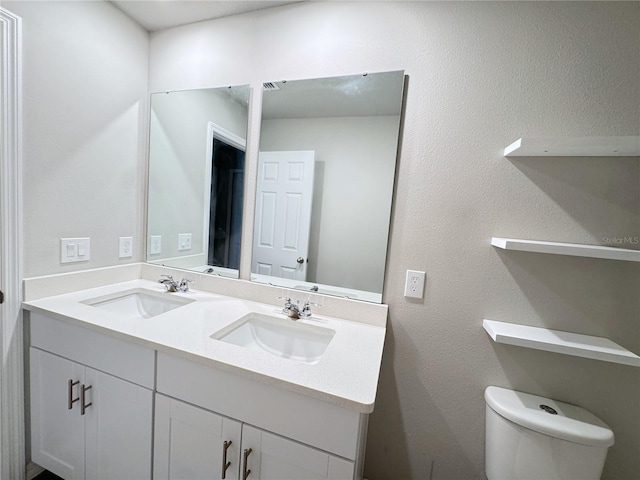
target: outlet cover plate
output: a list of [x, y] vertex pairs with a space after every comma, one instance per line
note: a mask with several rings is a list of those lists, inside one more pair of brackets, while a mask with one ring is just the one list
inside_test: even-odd
[[133, 237], [119, 237], [119, 258], [131, 258], [133, 255]]
[[412, 298], [422, 299], [424, 294], [425, 279], [426, 275], [424, 271], [407, 270], [404, 294], [405, 297]]
[[160, 235], [151, 235], [150, 237], [149, 254], [151, 255], [155, 255], [160, 254], [162, 249], [161, 250], [162, 236]]

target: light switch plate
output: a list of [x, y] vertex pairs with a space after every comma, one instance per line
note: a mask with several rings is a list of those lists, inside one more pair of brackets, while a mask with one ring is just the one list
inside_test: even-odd
[[406, 277], [404, 296], [409, 298], [413, 298], [422, 299], [424, 292], [425, 278], [426, 274], [422, 271], [407, 270]]
[[90, 260], [90, 238], [86, 237], [81, 238], [60, 238], [61, 255], [60, 259], [61, 263], [68, 263], [86, 261]]
[[129, 258], [133, 256], [133, 237], [119, 237], [119, 258]]

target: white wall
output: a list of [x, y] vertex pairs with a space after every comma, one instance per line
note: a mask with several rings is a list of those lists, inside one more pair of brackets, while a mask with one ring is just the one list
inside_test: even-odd
[[[24, 123], [23, 128], [25, 273], [26, 277], [139, 261], [142, 257], [145, 188], [144, 169], [147, 107], [148, 33], [112, 5], [105, 2], [25, 2], [3, 1], [3, 6], [23, 18], [23, 93]], [[91, 261], [60, 265], [60, 237], [91, 237]], [[118, 258], [118, 236], [134, 236], [134, 257], [123, 261]]]
[[[205, 90], [173, 92], [169, 94], [161, 93], [153, 96], [150, 121], [149, 184], [148, 235], [162, 235], [162, 254], [150, 256], [154, 260], [188, 255], [204, 254], [195, 266], [206, 265], [208, 244], [203, 246], [204, 197], [210, 190], [210, 182], [206, 186], [207, 146], [208, 123], [212, 122], [242, 138], [246, 138], [247, 122], [247, 109], [226, 94], [216, 90]], [[192, 246], [190, 250], [178, 251], [178, 237], [180, 233], [192, 233]]]
[[261, 122], [260, 151], [295, 150], [315, 150], [316, 167], [307, 281], [373, 292], [382, 293], [390, 213], [390, 201], [392, 197], [399, 117], [395, 116], [359, 117], [273, 119]]
[[[614, 261], [497, 252], [489, 244], [492, 235], [600, 244], [605, 236], [635, 236], [640, 232], [640, 168], [637, 158], [615, 159], [592, 158], [504, 159], [501, 150], [520, 136], [637, 135], [640, 130], [640, 4], [620, 2], [305, 2], [160, 32], [151, 36], [150, 81], [152, 91], [251, 82], [258, 104], [262, 81], [333, 76], [361, 72], [405, 69], [410, 76], [384, 296], [390, 308], [390, 320], [376, 408], [371, 418], [365, 473], [368, 479], [483, 479], [484, 389], [487, 385], [506, 386], [578, 404], [604, 419], [616, 433], [617, 443], [609, 453], [604, 479], [631, 479], [640, 472], [640, 376], [635, 368], [493, 344], [480, 328], [484, 318], [607, 336], [640, 354], [640, 266]], [[405, 270], [411, 268], [428, 272], [425, 301], [409, 302], [402, 297]], [[248, 276], [253, 208], [247, 208], [241, 275]], [[256, 162], [260, 111], [251, 114], [249, 162]], [[255, 171], [250, 173], [246, 205], [254, 203]]]

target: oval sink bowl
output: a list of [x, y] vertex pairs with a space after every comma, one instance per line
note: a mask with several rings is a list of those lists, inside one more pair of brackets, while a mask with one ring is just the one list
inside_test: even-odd
[[225, 328], [213, 334], [211, 338], [246, 348], [255, 351], [267, 352], [272, 355], [308, 364], [314, 364], [319, 361], [335, 334], [335, 330], [299, 322], [283, 317], [277, 317], [255, 313], [249, 313]]
[[167, 312], [193, 302], [195, 300], [182, 297], [174, 296], [168, 293], [160, 292], [138, 288], [139, 289], [132, 289], [83, 301], [81, 303], [102, 309], [121, 316], [133, 319], [138, 318], [150, 318]]

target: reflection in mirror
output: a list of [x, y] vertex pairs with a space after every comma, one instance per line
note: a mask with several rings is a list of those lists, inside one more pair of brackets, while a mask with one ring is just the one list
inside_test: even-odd
[[264, 87], [252, 263], [252, 280], [291, 288], [381, 303], [402, 103], [404, 72], [390, 72], [319, 79], [265, 83]]
[[147, 262], [237, 278], [240, 253], [244, 176], [249, 86], [235, 86], [218, 88], [169, 92], [152, 94], [150, 122]]

